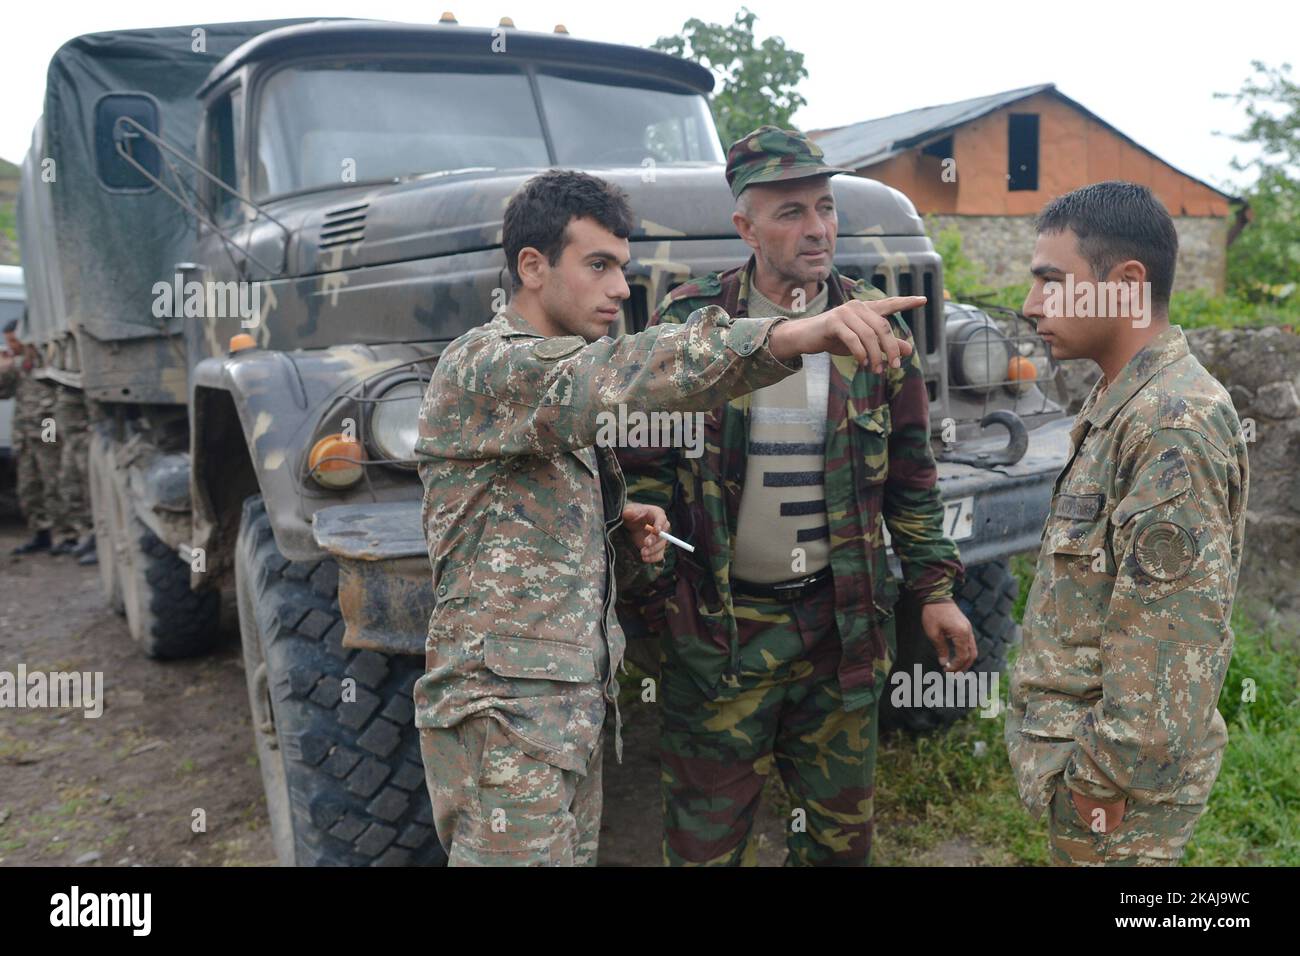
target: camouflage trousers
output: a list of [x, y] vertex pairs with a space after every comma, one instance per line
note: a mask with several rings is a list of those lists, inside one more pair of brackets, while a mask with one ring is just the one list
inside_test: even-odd
[[50, 516], [63, 536], [80, 537], [88, 533], [92, 527], [87, 489], [89, 426], [87, 408], [83, 391], [60, 386], [54, 414], [60, 451], [57, 486], [61, 491], [58, 516]]
[[[61, 507], [59, 499], [59, 468], [61, 449], [54, 410], [56, 397], [53, 386], [41, 381], [24, 377], [18, 386], [13, 423], [13, 434], [17, 473], [16, 480], [19, 505], [31, 531], [57, 531], [56, 522]], [[45, 441], [47, 419], [55, 419], [54, 441]]]
[[1053, 864], [1060, 866], [1173, 866], [1179, 862], [1199, 818], [1205, 809], [1205, 804], [1153, 804], [1130, 799], [1126, 805], [1123, 818], [1118, 827], [1107, 833], [1095, 832], [1078, 810], [1062, 777], [1058, 779], [1049, 810], [1049, 846]]
[[833, 589], [828, 587], [795, 603], [738, 596], [734, 607], [741, 644], [738, 682], [711, 700], [668, 651], [661, 665], [660, 697], [663, 722], [660, 745], [664, 823], [664, 860], [667, 865], [755, 865], [751, 832], [767, 776], [775, 764], [793, 806], [787, 824], [788, 865], [867, 865], [871, 851], [878, 702], [852, 711], [844, 711], [836, 673], [840, 658], [840, 643], [834, 619]]
[[598, 744], [585, 774], [560, 769], [522, 752], [492, 716], [477, 716], [449, 728], [420, 728], [420, 743], [436, 831], [451, 866], [594, 866], [596, 862], [602, 802], [602, 744]]

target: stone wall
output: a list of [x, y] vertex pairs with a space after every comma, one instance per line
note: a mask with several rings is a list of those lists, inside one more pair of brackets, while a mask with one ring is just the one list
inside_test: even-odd
[[[936, 232], [955, 224], [963, 238], [963, 252], [984, 267], [988, 284], [995, 287], [1029, 282], [1028, 269], [1036, 237], [1031, 216], [976, 216], [936, 215], [929, 218], [936, 224]], [[1200, 288], [1210, 292], [1222, 293], [1226, 264], [1227, 221], [1219, 218], [1201, 217], [1179, 217], [1174, 220], [1179, 236], [1180, 247], [1175, 283], [1175, 290]]]
[[[1277, 610], [1291, 631], [1300, 634], [1300, 336], [1275, 327], [1259, 329], [1196, 329], [1186, 332], [1190, 348], [1203, 365], [1229, 390], [1247, 437], [1250, 470], [1245, 548], [1239, 590], [1242, 595]], [[1062, 363], [1072, 412], [1077, 410], [1099, 376], [1096, 364], [1085, 359]]]

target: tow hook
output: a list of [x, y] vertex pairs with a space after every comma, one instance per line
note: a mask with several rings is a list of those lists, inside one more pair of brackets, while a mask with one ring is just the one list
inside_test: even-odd
[[1014, 412], [1003, 409], [993, 411], [984, 416], [980, 422], [981, 428], [986, 428], [992, 425], [1002, 425], [1009, 433], [1007, 445], [1002, 450], [967, 454], [944, 450], [939, 457], [942, 461], [965, 464], [983, 468], [1012, 465], [1021, 460], [1027, 452], [1028, 444], [1028, 434], [1023, 422]]

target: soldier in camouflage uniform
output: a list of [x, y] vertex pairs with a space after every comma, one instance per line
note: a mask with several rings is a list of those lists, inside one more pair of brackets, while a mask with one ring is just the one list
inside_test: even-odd
[[[1053, 861], [1079, 865], [1172, 865], [1180, 859], [1219, 770], [1228, 735], [1216, 707], [1234, 645], [1229, 620], [1240, 567], [1248, 486], [1247, 452], [1240, 423], [1227, 393], [1190, 353], [1181, 328], [1169, 325], [1168, 308], [1178, 241], [1170, 215], [1145, 187], [1112, 181], [1086, 187], [1052, 202], [1040, 217], [1032, 270], [1036, 278], [1024, 308], [1058, 359], [1092, 357], [1104, 372], [1077, 416], [1072, 433], [1073, 455], [1057, 480], [1024, 621], [1024, 646], [1013, 673], [1005, 739], [1023, 800], [1034, 816], [1047, 812]], [[1058, 297], [1068, 275], [1078, 290], [1095, 281], [1151, 284], [1143, 305], [1100, 318]]]
[[415, 685], [416, 716], [437, 833], [453, 864], [595, 864], [600, 812], [601, 739], [607, 704], [615, 704], [615, 749], [620, 752], [616, 675], [626, 643], [613, 610], [615, 544], [655, 563], [663, 556], [663, 542], [641, 529], [668, 527], [660, 508], [628, 504], [618, 463], [609, 447], [596, 448], [600, 413], [619, 409], [699, 410], [796, 372], [800, 354], [836, 346], [866, 359], [868, 347], [906, 354], [907, 344], [894, 341], [885, 322], [842, 312], [797, 332], [780, 319], [733, 319], [719, 308], [702, 309], [690, 322], [614, 339], [605, 336], [630, 292], [624, 276], [633, 221], [624, 196], [601, 180], [579, 173], [552, 170], [525, 183], [506, 209], [502, 243], [516, 289], [507, 309], [454, 342], [440, 356], [422, 406], [416, 451], [425, 492], [423, 515], [436, 599], [427, 642], [427, 673]]
[[57, 485], [61, 491], [57, 533], [63, 539], [50, 550], [52, 554], [72, 554], [82, 564], [97, 564], [87, 489], [89, 418], [83, 390], [58, 383], [55, 410], [60, 451]]
[[[666, 864], [743, 865], [754, 861], [750, 833], [766, 776], [775, 764], [795, 809], [788, 832], [789, 864], [867, 865], [871, 848], [878, 706], [895, 649], [893, 614], [899, 589], [887, 566], [881, 524], [888, 525], [908, 588], [922, 601], [924, 628], [950, 671], [967, 667], [975, 658], [974, 633], [951, 597], [961, 567], [957, 547], [943, 533], [943, 513], [930, 446], [928, 401], [919, 354], [894, 367], [864, 367], [835, 355], [805, 358], [805, 374], [711, 409], [705, 421], [705, 452], [699, 457], [625, 448], [619, 455], [634, 499], [660, 505], [697, 548], [695, 555], [671, 552], [658, 579], [643, 593], [625, 595], [621, 611], [631, 618], [645, 606], [644, 624], [661, 635], [662, 768]], [[652, 327], [674, 327], [703, 306], [720, 306], [733, 316], [782, 315], [799, 324], [847, 302], [871, 302], [885, 297], [870, 284], [845, 278], [832, 265], [837, 227], [829, 176], [847, 171], [826, 166], [819, 148], [801, 134], [767, 126], [742, 137], [729, 151], [726, 174], [738, 207], [733, 222], [755, 254], [745, 266], [690, 281], [671, 292], [652, 318]], [[894, 335], [911, 342], [908, 325], [893, 317]], [[925, 303], [924, 297], [908, 297], [906, 309]]]
[[30, 540], [14, 549], [12, 553], [20, 555], [49, 550], [52, 542], [53, 520], [51, 505], [58, 507], [58, 470], [60, 450], [56, 422], [53, 442], [44, 440], [48, 435], [47, 423], [55, 417], [56, 390], [52, 383], [35, 377], [40, 367], [38, 352], [18, 339], [15, 327], [6, 326], [6, 343], [14, 359], [14, 367], [9, 374], [15, 402], [12, 430], [17, 470], [17, 490], [19, 505], [33, 534]]

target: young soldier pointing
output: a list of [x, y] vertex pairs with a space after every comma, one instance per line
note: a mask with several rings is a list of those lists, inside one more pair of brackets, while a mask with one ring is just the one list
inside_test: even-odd
[[661, 509], [627, 503], [622, 475], [610, 448], [595, 448], [599, 415], [626, 406], [670, 412], [708, 409], [735, 396], [776, 382], [801, 368], [800, 355], [831, 351], [883, 369], [910, 355], [910, 344], [895, 338], [884, 315], [925, 302], [920, 296], [848, 304], [803, 323], [774, 318], [733, 319], [720, 308], [700, 309], [687, 323], [617, 338], [605, 337], [630, 291], [624, 277], [633, 219], [623, 194], [599, 179], [577, 172], [551, 171], [527, 181], [506, 209], [502, 241], [515, 289], [507, 310], [453, 342], [440, 357], [422, 405], [417, 450], [425, 492], [423, 516], [436, 596], [426, 647], [428, 672], [415, 685], [416, 716], [437, 832], [452, 864], [595, 864], [600, 812], [601, 733], [608, 704], [615, 703], [624, 639], [614, 612], [614, 545], [631, 541], [643, 560], [658, 561], [664, 544], [645, 527], [667, 530]]

